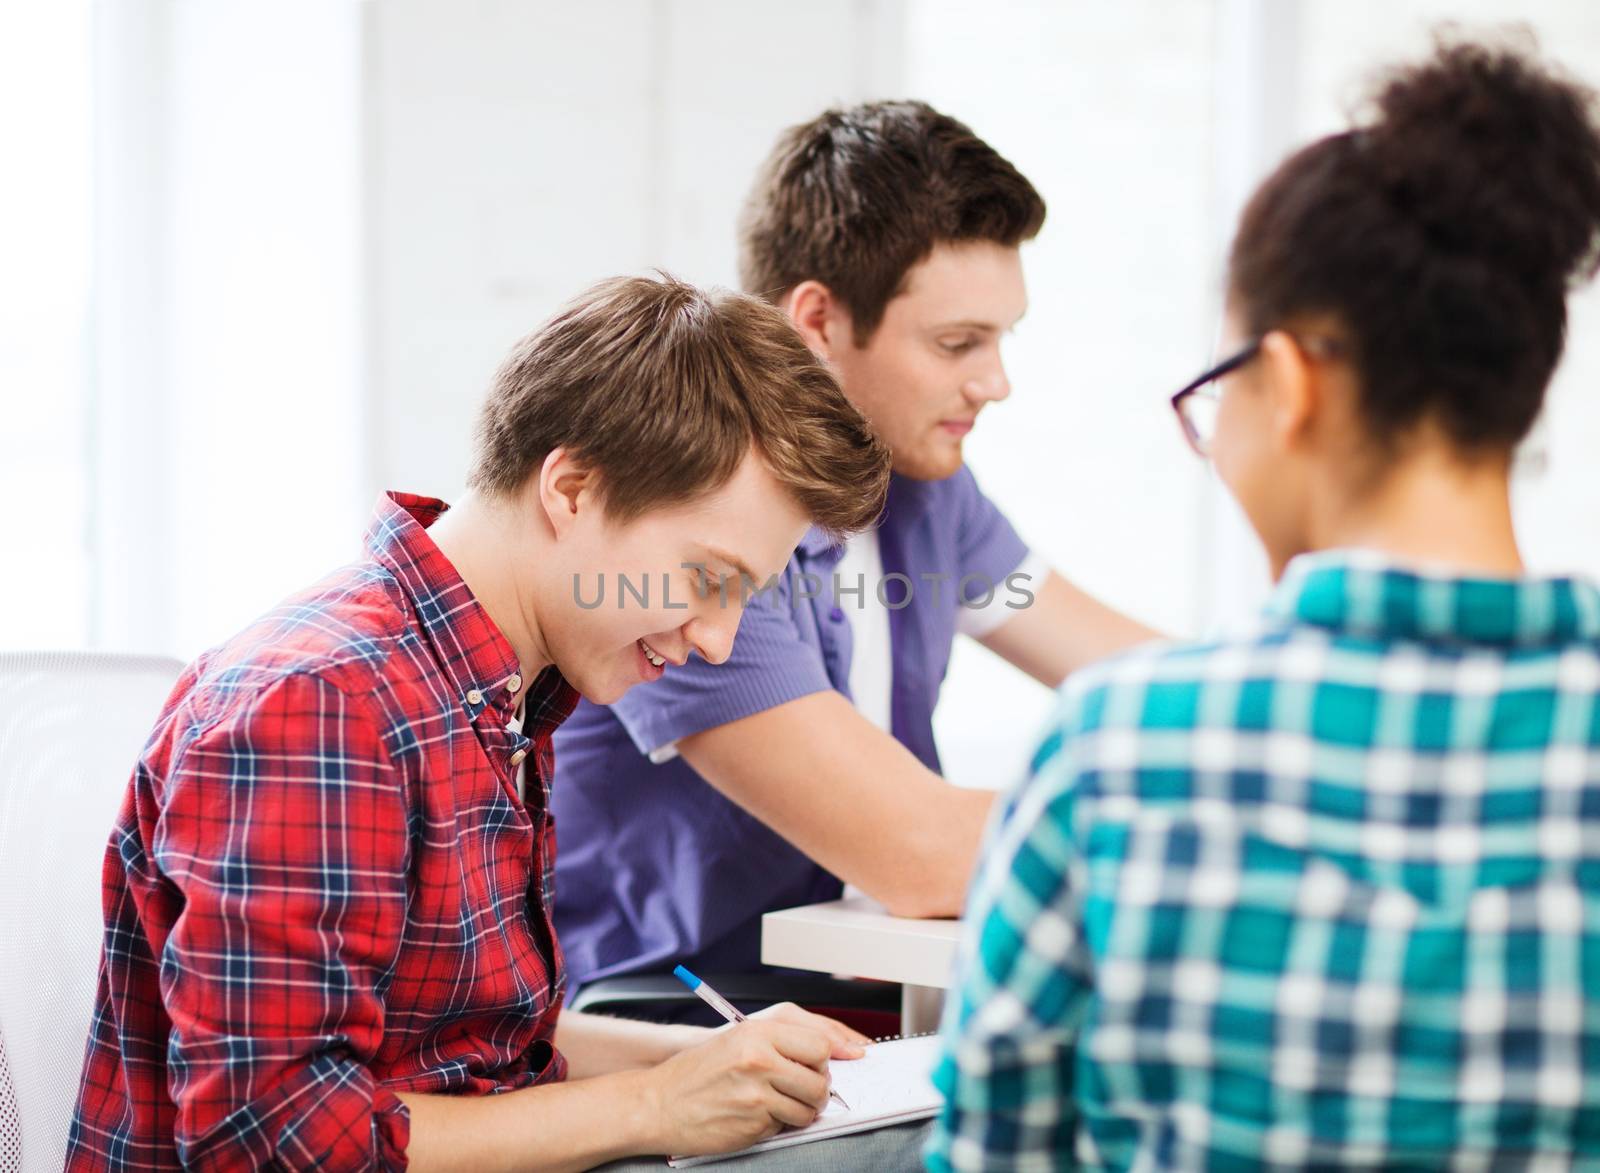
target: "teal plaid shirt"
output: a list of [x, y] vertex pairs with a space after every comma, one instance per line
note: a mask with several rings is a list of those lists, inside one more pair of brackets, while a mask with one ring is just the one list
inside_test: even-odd
[[1600, 1167], [1600, 592], [1572, 578], [1463, 579], [1399, 570], [1371, 554], [1338, 551], [1295, 560], [1258, 626], [1240, 637], [1196, 645], [1151, 645], [1080, 674], [1068, 685], [1026, 782], [1001, 805], [971, 897], [958, 986], [947, 1007], [937, 1084], [946, 1100], [927, 1152], [931, 1169], [1251, 1169], [1270, 1167], [1526, 1168]]

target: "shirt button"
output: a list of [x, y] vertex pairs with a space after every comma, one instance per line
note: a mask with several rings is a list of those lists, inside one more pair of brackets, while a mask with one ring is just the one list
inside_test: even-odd
[[512, 766], [520, 766], [526, 757], [528, 751], [525, 749], [519, 749], [510, 756], [510, 762]]
[[481, 691], [475, 688], [469, 690], [466, 695], [466, 699], [469, 704], [475, 706], [483, 703], [483, 695]]
[[829, 618], [836, 623], [842, 621], [845, 617], [844, 611], [840, 607], [834, 606], [829, 613]]
[[508, 678], [506, 683], [508, 690], [512, 693], [519, 692], [523, 685], [522, 677], [518, 674], [514, 674]]

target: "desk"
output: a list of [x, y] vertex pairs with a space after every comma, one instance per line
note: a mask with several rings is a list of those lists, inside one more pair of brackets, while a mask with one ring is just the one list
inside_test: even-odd
[[924, 920], [889, 916], [878, 903], [860, 896], [764, 914], [762, 924], [761, 960], [765, 964], [902, 983], [902, 1032], [909, 1034], [936, 1029], [943, 1002], [943, 990], [949, 986], [961, 924], [955, 920]]

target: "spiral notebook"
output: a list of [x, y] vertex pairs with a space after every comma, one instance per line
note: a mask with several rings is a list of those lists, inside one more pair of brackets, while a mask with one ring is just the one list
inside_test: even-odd
[[851, 1107], [846, 1110], [830, 1099], [825, 1110], [807, 1127], [786, 1130], [749, 1148], [724, 1154], [669, 1158], [668, 1165], [679, 1168], [715, 1162], [736, 1156], [796, 1145], [934, 1116], [941, 1100], [930, 1079], [938, 1055], [938, 1037], [931, 1034], [887, 1039], [868, 1047], [865, 1056], [858, 1060], [835, 1060], [830, 1064], [833, 1086]]

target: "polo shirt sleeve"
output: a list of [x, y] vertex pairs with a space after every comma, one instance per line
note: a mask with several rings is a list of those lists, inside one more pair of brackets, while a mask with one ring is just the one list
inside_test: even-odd
[[1034, 592], [1050, 569], [1041, 555], [1033, 554], [998, 507], [983, 494], [970, 470], [964, 465], [953, 480], [957, 521], [958, 586], [962, 598], [978, 602], [992, 586], [992, 595], [984, 606], [961, 606], [957, 613], [957, 631], [977, 639], [990, 633], [1015, 615], [1026, 597], [1008, 585], [1008, 576], [1021, 573], [1029, 577], [1020, 585]]
[[[670, 667], [660, 681], [634, 687], [610, 707], [640, 752], [661, 761], [672, 754], [662, 752], [682, 738], [762, 712], [807, 695], [833, 688], [815, 635], [803, 629], [801, 620], [809, 618], [810, 601], [797, 597], [795, 566], [793, 562], [773, 591], [752, 595], [744, 608], [730, 656], [722, 665], [711, 665], [694, 655], [683, 667]], [[728, 606], [739, 605], [730, 594]]]

